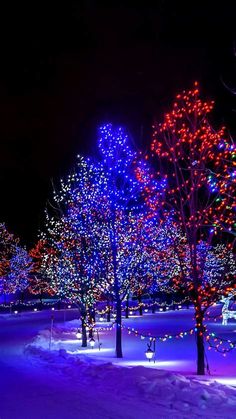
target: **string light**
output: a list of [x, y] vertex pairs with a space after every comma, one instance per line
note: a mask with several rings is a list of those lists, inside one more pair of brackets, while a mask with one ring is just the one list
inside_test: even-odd
[[[123, 128], [106, 124], [99, 128], [98, 155], [97, 161], [78, 157], [78, 163], [76, 171], [65, 181], [61, 180], [61, 189], [54, 193], [54, 202], [62, 216], [46, 214], [46, 234], [42, 233], [42, 239], [46, 244], [48, 251], [43, 257], [43, 269], [52, 282], [52, 287], [61, 298], [66, 298], [77, 304], [82, 312], [81, 318], [84, 325], [91, 311], [95, 311], [95, 303], [100, 299], [115, 301], [114, 309], [116, 313], [117, 325], [121, 323], [121, 304], [130, 290], [140, 292], [149, 287], [154, 276], [153, 271], [153, 261], [147, 246], [150, 228], [153, 232], [156, 219], [147, 216], [148, 208], [144, 202], [143, 193], [146, 182], [140, 183], [136, 176], [135, 167], [139, 164], [142, 169], [142, 174], [149, 171], [148, 164], [142, 160], [130, 145], [128, 136]], [[152, 187], [161, 190], [163, 186], [160, 182], [153, 180]], [[119, 335], [119, 326], [116, 331]]]
[[[216, 301], [230, 288], [234, 288], [236, 271], [235, 266], [235, 258], [232, 252], [232, 240], [231, 235], [235, 236], [235, 186], [236, 146], [225, 134], [225, 126], [216, 131], [209, 122], [208, 115], [213, 109], [214, 103], [210, 101], [203, 101], [200, 97], [197, 81], [191, 90], [178, 94], [170, 112], [165, 114], [163, 123], [153, 125], [153, 135], [151, 147], [151, 154], [156, 157], [158, 166], [157, 177], [166, 181], [162, 190], [154, 193], [146, 183], [146, 179], [143, 175], [142, 170], [137, 171], [137, 175], [141, 182], [144, 177], [146, 201], [152, 211], [158, 214], [162, 213], [164, 221], [171, 214], [173, 225], [179, 233], [177, 241], [174, 237], [169, 250], [170, 255], [174, 257], [176, 269], [172, 279], [173, 288], [190, 296], [195, 308], [197, 335], [198, 354], [202, 354], [198, 360], [198, 374], [204, 374], [204, 347], [203, 343], [204, 327], [204, 316], [206, 309]], [[220, 244], [222, 233], [227, 237], [226, 245]], [[166, 250], [164, 259], [168, 260], [168, 254]]]
[[0, 223], [0, 245], [1, 249], [0, 260], [0, 291], [2, 295], [14, 294], [17, 292], [22, 292], [28, 287], [29, 274], [31, 270], [31, 265], [32, 261], [25, 248], [21, 247], [19, 243], [19, 239], [15, 237], [7, 231], [7, 229], [4, 223]]

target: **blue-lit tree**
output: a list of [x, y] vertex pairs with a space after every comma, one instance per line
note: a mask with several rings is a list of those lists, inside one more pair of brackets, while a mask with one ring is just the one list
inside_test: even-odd
[[[104, 197], [102, 207], [101, 225], [104, 236], [102, 247], [103, 261], [108, 262], [109, 272], [107, 278], [110, 290], [115, 302], [116, 314], [116, 357], [122, 357], [121, 331], [122, 320], [121, 311], [121, 303], [126, 297], [132, 285], [140, 280], [144, 283], [150, 280], [153, 264], [147, 253], [146, 248], [148, 241], [150, 225], [149, 224], [150, 210], [144, 201], [144, 188], [151, 188], [153, 192], [161, 192], [165, 183], [155, 180], [146, 161], [132, 148], [128, 135], [122, 127], [114, 127], [109, 123], [100, 128], [99, 148], [100, 162], [104, 172], [102, 189]], [[142, 183], [137, 176], [137, 167], [142, 173]], [[154, 221], [158, 222], [157, 213]]]
[[19, 292], [23, 301], [23, 293], [27, 288], [29, 283], [29, 279], [32, 266], [32, 260], [28, 253], [26, 249], [17, 245], [14, 250], [14, 253], [11, 258], [10, 263], [10, 272], [8, 276], [8, 280], [11, 285], [12, 292], [14, 293]]
[[[145, 182], [141, 183], [137, 179], [135, 167], [141, 164], [143, 173], [148, 170], [145, 162], [139, 162], [137, 153], [132, 149], [127, 135], [123, 128], [117, 128], [109, 124], [100, 128], [99, 132], [98, 155], [97, 162], [80, 158], [75, 173], [68, 178], [66, 182], [62, 182], [60, 194], [55, 194], [55, 200], [58, 210], [58, 217], [48, 217], [47, 226], [47, 238], [55, 252], [48, 274], [53, 280], [60, 294], [74, 299], [85, 307], [91, 307], [99, 296], [104, 296], [115, 302], [116, 318], [116, 357], [122, 357], [121, 334], [122, 319], [121, 312], [121, 305], [130, 288], [131, 278], [139, 273], [142, 265], [142, 276], [148, 268], [148, 258], [144, 264], [143, 255], [143, 237], [147, 232], [145, 225], [147, 217], [147, 211], [142, 194]], [[160, 184], [153, 181], [153, 186], [161, 188]]]
[[0, 286], [1, 294], [6, 295], [10, 294], [14, 294], [17, 292], [22, 292], [26, 289], [28, 285], [29, 275], [31, 267], [31, 259], [27, 253], [26, 249], [22, 248], [19, 243], [19, 239], [12, 234], [7, 231], [5, 224], [1, 223], [0, 226]]

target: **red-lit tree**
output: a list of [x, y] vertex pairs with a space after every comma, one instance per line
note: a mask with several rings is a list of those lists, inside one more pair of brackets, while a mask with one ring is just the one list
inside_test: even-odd
[[52, 287], [49, 279], [46, 274], [45, 263], [43, 263], [45, 257], [48, 253], [47, 244], [44, 240], [39, 240], [34, 247], [30, 250], [29, 254], [32, 259], [31, 272], [29, 283], [28, 291], [34, 295], [39, 295], [41, 303], [44, 294], [47, 294], [51, 296], [55, 294], [55, 290]]
[[14, 291], [8, 278], [11, 270], [10, 267], [10, 263], [11, 259], [15, 252], [16, 247], [19, 241], [19, 240], [14, 237], [14, 235], [9, 233], [4, 223], [1, 223], [0, 226], [0, 287], [1, 293], [5, 296], [10, 293]]
[[[171, 111], [165, 115], [163, 123], [153, 125], [153, 138], [151, 148], [153, 154], [158, 160], [158, 176], [166, 178], [165, 195], [164, 200], [162, 192], [153, 194], [151, 188], [146, 188], [147, 200], [153, 210], [162, 208], [172, 213], [176, 226], [180, 228], [186, 240], [189, 258], [189, 288], [195, 309], [197, 344], [197, 374], [204, 374], [205, 370], [204, 361], [204, 313], [210, 301], [214, 301], [215, 287], [206, 287], [202, 273], [204, 271], [200, 265], [199, 246], [202, 240], [209, 246], [220, 242], [223, 235], [230, 249], [234, 241], [227, 237], [231, 235], [235, 236], [235, 215], [236, 149], [231, 139], [226, 138], [225, 127], [215, 130], [207, 117], [213, 108], [213, 102], [200, 100], [198, 86], [196, 82], [194, 88], [177, 96]], [[184, 272], [179, 275], [179, 284], [180, 288], [186, 278]], [[231, 280], [228, 286], [233, 286]], [[206, 305], [206, 292], [208, 296]], [[138, 176], [142, 177], [141, 171]]]

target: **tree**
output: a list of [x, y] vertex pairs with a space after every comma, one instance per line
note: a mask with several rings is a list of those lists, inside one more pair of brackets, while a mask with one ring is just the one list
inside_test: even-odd
[[98, 287], [100, 283], [100, 256], [98, 243], [100, 239], [100, 234], [96, 220], [97, 206], [101, 198], [100, 179], [100, 171], [88, 160], [79, 157], [77, 169], [73, 175], [69, 176], [66, 182], [61, 181], [61, 187], [58, 193], [55, 192], [54, 197], [56, 210], [52, 217], [47, 213], [47, 222], [46, 226], [47, 234], [43, 236], [52, 250], [44, 256], [44, 262], [43, 266], [47, 275], [52, 280], [52, 286], [60, 296], [76, 303], [80, 311], [82, 326], [82, 346], [87, 346], [86, 326], [90, 323], [89, 315], [93, 308], [99, 292]]
[[[158, 168], [157, 175], [166, 178], [165, 197], [159, 193], [153, 195], [147, 189], [147, 202], [151, 201], [152, 208], [162, 208], [167, 211], [171, 211], [177, 227], [181, 229], [188, 247], [190, 274], [192, 285], [192, 299], [195, 310], [197, 342], [197, 374], [204, 374], [205, 370], [204, 363], [204, 327], [203, 323], [205, 308], [203, 303], [206, 291], [203, 285], [202, 271], [200, 266], [201, 260], [199, 256], [199, 246], [202, 240], [209, 246], [220, 241], [222, 237], [230, 241], [230, 235], [235, 235], [235, 211], [236, 207], [234, 191], [236, 179], [236, 150], [232, 140], [226, 138], [224, 127], [216, 130], [212, 127], [207, 115], [213, 110], [213, 102], [203, 101], [199, 98], [199, 90], [196, 82], [193, 89], [178, 95], [171, 111], [165, 115], [163, 123], [153, 125], [152, 155], [157, 158]], [[180, 283], [185, 279], [182, 274]]]
[[153, 296], [154, 297], [159, 291], [168, 292], [170, 288], [168, 288], [170, 273], [173, 267], [172, 261], [169, 254], [168, 256], [169, 266], [167, 269], [167, 260], [163, 264], [163, 259], [166, 255], [166, 248], [168, 248], [168, 243], [170, 231], [172, 226], [170, 220], [168, 220], [168, 224], [165, 225], [151, 213], [146, 212], [146, 216], [139, 224], [137, 245], [132, 257], [134, 261], [130, 268], [130, 286], [133, 294], [137, 297], [139, 304], [139, 314], [142, 315], [142, 295], [145, 293]]
[[[130, 279], [139, 272], [142, 266], [142, 275], [147, 275], [148, 264], [144, 263], [142, 259], [142, 239], [147, 217], [147, 209], [143, 197], [143, 191], [146, 184], [145, 176], [147, 175], [149, 168], [146, 162], [142, 160], [138, 154], [132, 147], [127, 134], [122, 127], [114, 127], [111, 123], [101, 127], [99, 132], [100, 136], [98, 145], [100, 158], [100, 163], [104, 174], [101, 179], [104, 200], [101, 201], [100, 212], [100, 226], [102, 233], [101, 252], [103, 256], [102, 260], [108, 267], [108, 274], [107, 278], [110, 290], [115, 302], [116, 316], [116, 357], [122, 357], [122, 302], [126, 297], [130, 289], [131, 283]], [[138, 181], [136, 174], [136, 166], [142, 167], [143, 179], [143, 184]], [[153, 189], [161, 189], [160, 183], [153, 180], [152, 183]]]
[[11, 289], [13, 293], [20, 292], [23, 300], [23, 291], [28, 287], [29, 277], [31, 269], [32, 260], [25, 248], [21, 247], [17, 245], [14, 250], [14, 254], [12, 256], [10, 260], [10, 272], [8, 276], [8, 280], [10, 283]]
[[30, 262], [31, 261], [26, 250], [19, 245], [19, 239], [12, 234], [8, 232], [6, 227], [4, 223], [0, 223], [0, 283], [1, 293], [5, 295], [12, 293], [16, 293], [18, 291], [22, 291], [27, 285]]
[[4, 223], [1, 223], [0, 226], [0, 278], [1, 294], [3, 294], [6, 299], [6, 295], [12, 292], [11, 284], [10, 284], [8, 280], [8, 276], [10, 272], [10, 260], [14, 252], [15, 248], [16, 245], [18, 241], [17, 240], [13, 235], [8, 232], [6, 227]]
[[[223, 244], [218, 244], [213, 246], [206, 242], [199, 240], [197, 246], [197, 254], [198, 274], [201, 285], [201, 296], [202, 308], [205, 313], [208, 308], [217, 301], [234, 286], [236, 271], [236, 261], [235, 256], [228, 246]], [[186, 237], [178, 235], [172, 237], [165, 249], [166, 253], [164, 257], [163, 264], [168, 271], [169, 284], [171, 288], [191, 299], [195, 298], [195, 291], [192, 279], [191, 256]], [[173, 269], [169, 271], [169, 263], [170, 259]], [[170, 256], [172, 254], [174, 258]]]
[[31, 294], [40, 296], [40, 301], [42, 301], [43, 294], [54, 295], [56, 291], [51, 287], [49, 279], [46, 274], [45, 270], [43, 266], [43, 262], [46, 255], [50, 250], [48, 249], [46, 241], [38, 240], [35, 246], [30, 250], [29, 255], [32, 259], [31, 269], [30, 274], [28, 290]]
[[[84, 159], [79, 157], [77, 170], [61, 185], [61, 191], [54, 196], [57, 210], [57, 216], [47, 218], [47, 239], [55, 253], [47, 273], [53, 280], [54, 285], [62, 295], [75, 298], [78, 302], [83, 313], [82, 320], [85, 340], [85, 321], [88, 311], [94, 304], [97, 298], [104, 296], [115, 302], [116, 318], [116, 357], [122, 357], [121, 333], [122, 319], [122, 302], [125, 298], [130, 288], [130, 276], [138, 272], [136, 267], [140, 267], [141, 253], [140, 234], [145, 217], [146, 208], [142, 195], [143, 185], [136, 179], [135, 166], [138, 155], [130, 146], [128, 136], [123, 128], [108, 124], [100, 128], [98, 146], [99, 156], [96, 160]], [[145, 173], [145, 163], [142, 169]]]

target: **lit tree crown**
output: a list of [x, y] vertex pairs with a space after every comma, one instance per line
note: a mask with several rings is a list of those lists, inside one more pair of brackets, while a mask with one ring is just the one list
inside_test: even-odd
[[236, 204], [235, 199], [236, 169], [236, 148], [231, 139], [227, 139], [225, 133], [225, 126], [216, 131], [209, 122], [208, 115], [213, 110], [213, 102], [203, 101], [199, 98], [199, 90], [196, 82], [194, 88], [177, 96], [171, 112], [165, 115], [163, 123], [153, 126], [152, 152], [160, 159], [160, 173], [167, 179], [167, 183], [165, 200], [168, 206], [175, 209], [177, 216], [183, 227], [189, 229], [210, 226], [212, 232], [220, 230], [231, 232], [234, 228]]

